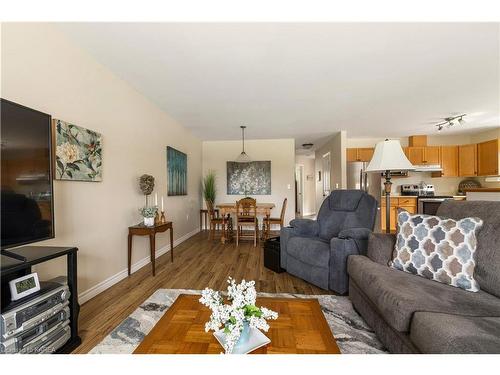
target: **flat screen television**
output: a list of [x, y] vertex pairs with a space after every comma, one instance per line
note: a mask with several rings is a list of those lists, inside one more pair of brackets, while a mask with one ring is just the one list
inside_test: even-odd
[[4, 249], [47, 239], [54, 237], [54, 215], [51, 149], [51, 116], [4, 99], [0, 99], [1, 133], [1, 198], [0, 202], [1, 220], [1, 248]]

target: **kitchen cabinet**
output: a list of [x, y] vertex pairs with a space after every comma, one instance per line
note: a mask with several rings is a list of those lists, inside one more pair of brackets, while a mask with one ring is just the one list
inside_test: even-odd
[[483, 142], [477, 144], [477, 171], [479, 176], [495, 175], [499, 175], [499, 155], [500, 151], [499, 144], [499, 139], [494, 139], [494, 140]]
[[368, 162], [370, 161], [372, 157], [374, 152], [374, 148], [347, 148], [346, 153], [347, 158], [347, 162], [355, 162], [359, 161], [364, 162]]
[[[390, 203], [390, 228], [391, 232], [395, 232], [397, 227], [397, 212], [399, 208], [403, 209], [411, 213], [417, 213], [417, 198], [410, 196], [408, 197], [392, 197]], [[386, 226], [386, 211], [385, 196], [382, 196], [381, 201], [381, 210], [380, 208], [381, 216], [381, 230], [385, 232]]]
[[424, 147], [407, 147], [406, 154], [408, 158], [413, 165], [422, 165], [427, 164], [431, 165], [441, 164], [441, 153], [440, 146], [426, 146]]
[[459, 146], [442, 146], [440, 151], [441, 155], [441, 164], [442, 172], [433, 172], [431, 177], [455, 177], [459, 176]]
[[458, 164], [459, 170], [459, 176], [465, 176], [463, 177], [473, 176], [477, 176], [477, 144], [469, 144], [467, 145], [459, 145], [459, 160]]
[[347, 162], [353, 162], [357, 161], [358, 156], [357, 155], [357, 148], [347, 148], [346, 152], [346, 156]]

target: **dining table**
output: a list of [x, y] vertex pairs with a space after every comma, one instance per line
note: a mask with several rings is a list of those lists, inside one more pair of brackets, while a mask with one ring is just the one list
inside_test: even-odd
[[[224, 244], [229, 238], [229, 231], [226, 230], [227, 226], [225, 221], [229, 214], [236, 214], [236, 202], [233, 203], [221, 203], [216, 205], [216, 207], [219, 211], [223, 219], [222, 231], [221, 236], [221, 242]], [[256, 211], [257, 215], [265, 216], [268, 220], [271, 214], [271, 210], [275, 207], [275, 203], [256, 203]]]

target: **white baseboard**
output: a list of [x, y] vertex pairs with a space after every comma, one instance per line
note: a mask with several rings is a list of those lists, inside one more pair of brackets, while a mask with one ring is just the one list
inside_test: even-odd
[[[128, 276], [128, 268], [125, 269], [99, 283], [96, 285], [86, 290], [79, 294], [78, 298], [80, 304], [82, 304], [101, 293], [115, 284], [124, 279]], [[140, 260], [135, 263], [131, 265], [131, 273], [135, 272], [146, 265], [150, 263], [150, 257], [146, 256]], [[194, 235], [200, 232], [199, 228], [194, 230], [175, 240], [174, 241], [174, 248], [180, 244]], [[156, 250], [156, 259], [169, 251], [170, 251], [170, 243], [161, 248]]]

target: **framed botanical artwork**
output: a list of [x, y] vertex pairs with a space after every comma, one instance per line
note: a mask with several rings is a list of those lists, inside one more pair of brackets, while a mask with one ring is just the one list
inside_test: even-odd
[[186, 154], [171, 147], [167, 145], [167, 192], [168, 196], [178, 196], [187, 195], [187, 156]]
[[271, 195], [271, 161], [256, 161], [243, 163], [239, 162], [227, 161], [227, 195]]
[[54, 172], [54, 178], [60, 180], [87, 181], [97, 182], [102, 181], [102, 135], [98, 133], [88, 129], [53, 118]]

